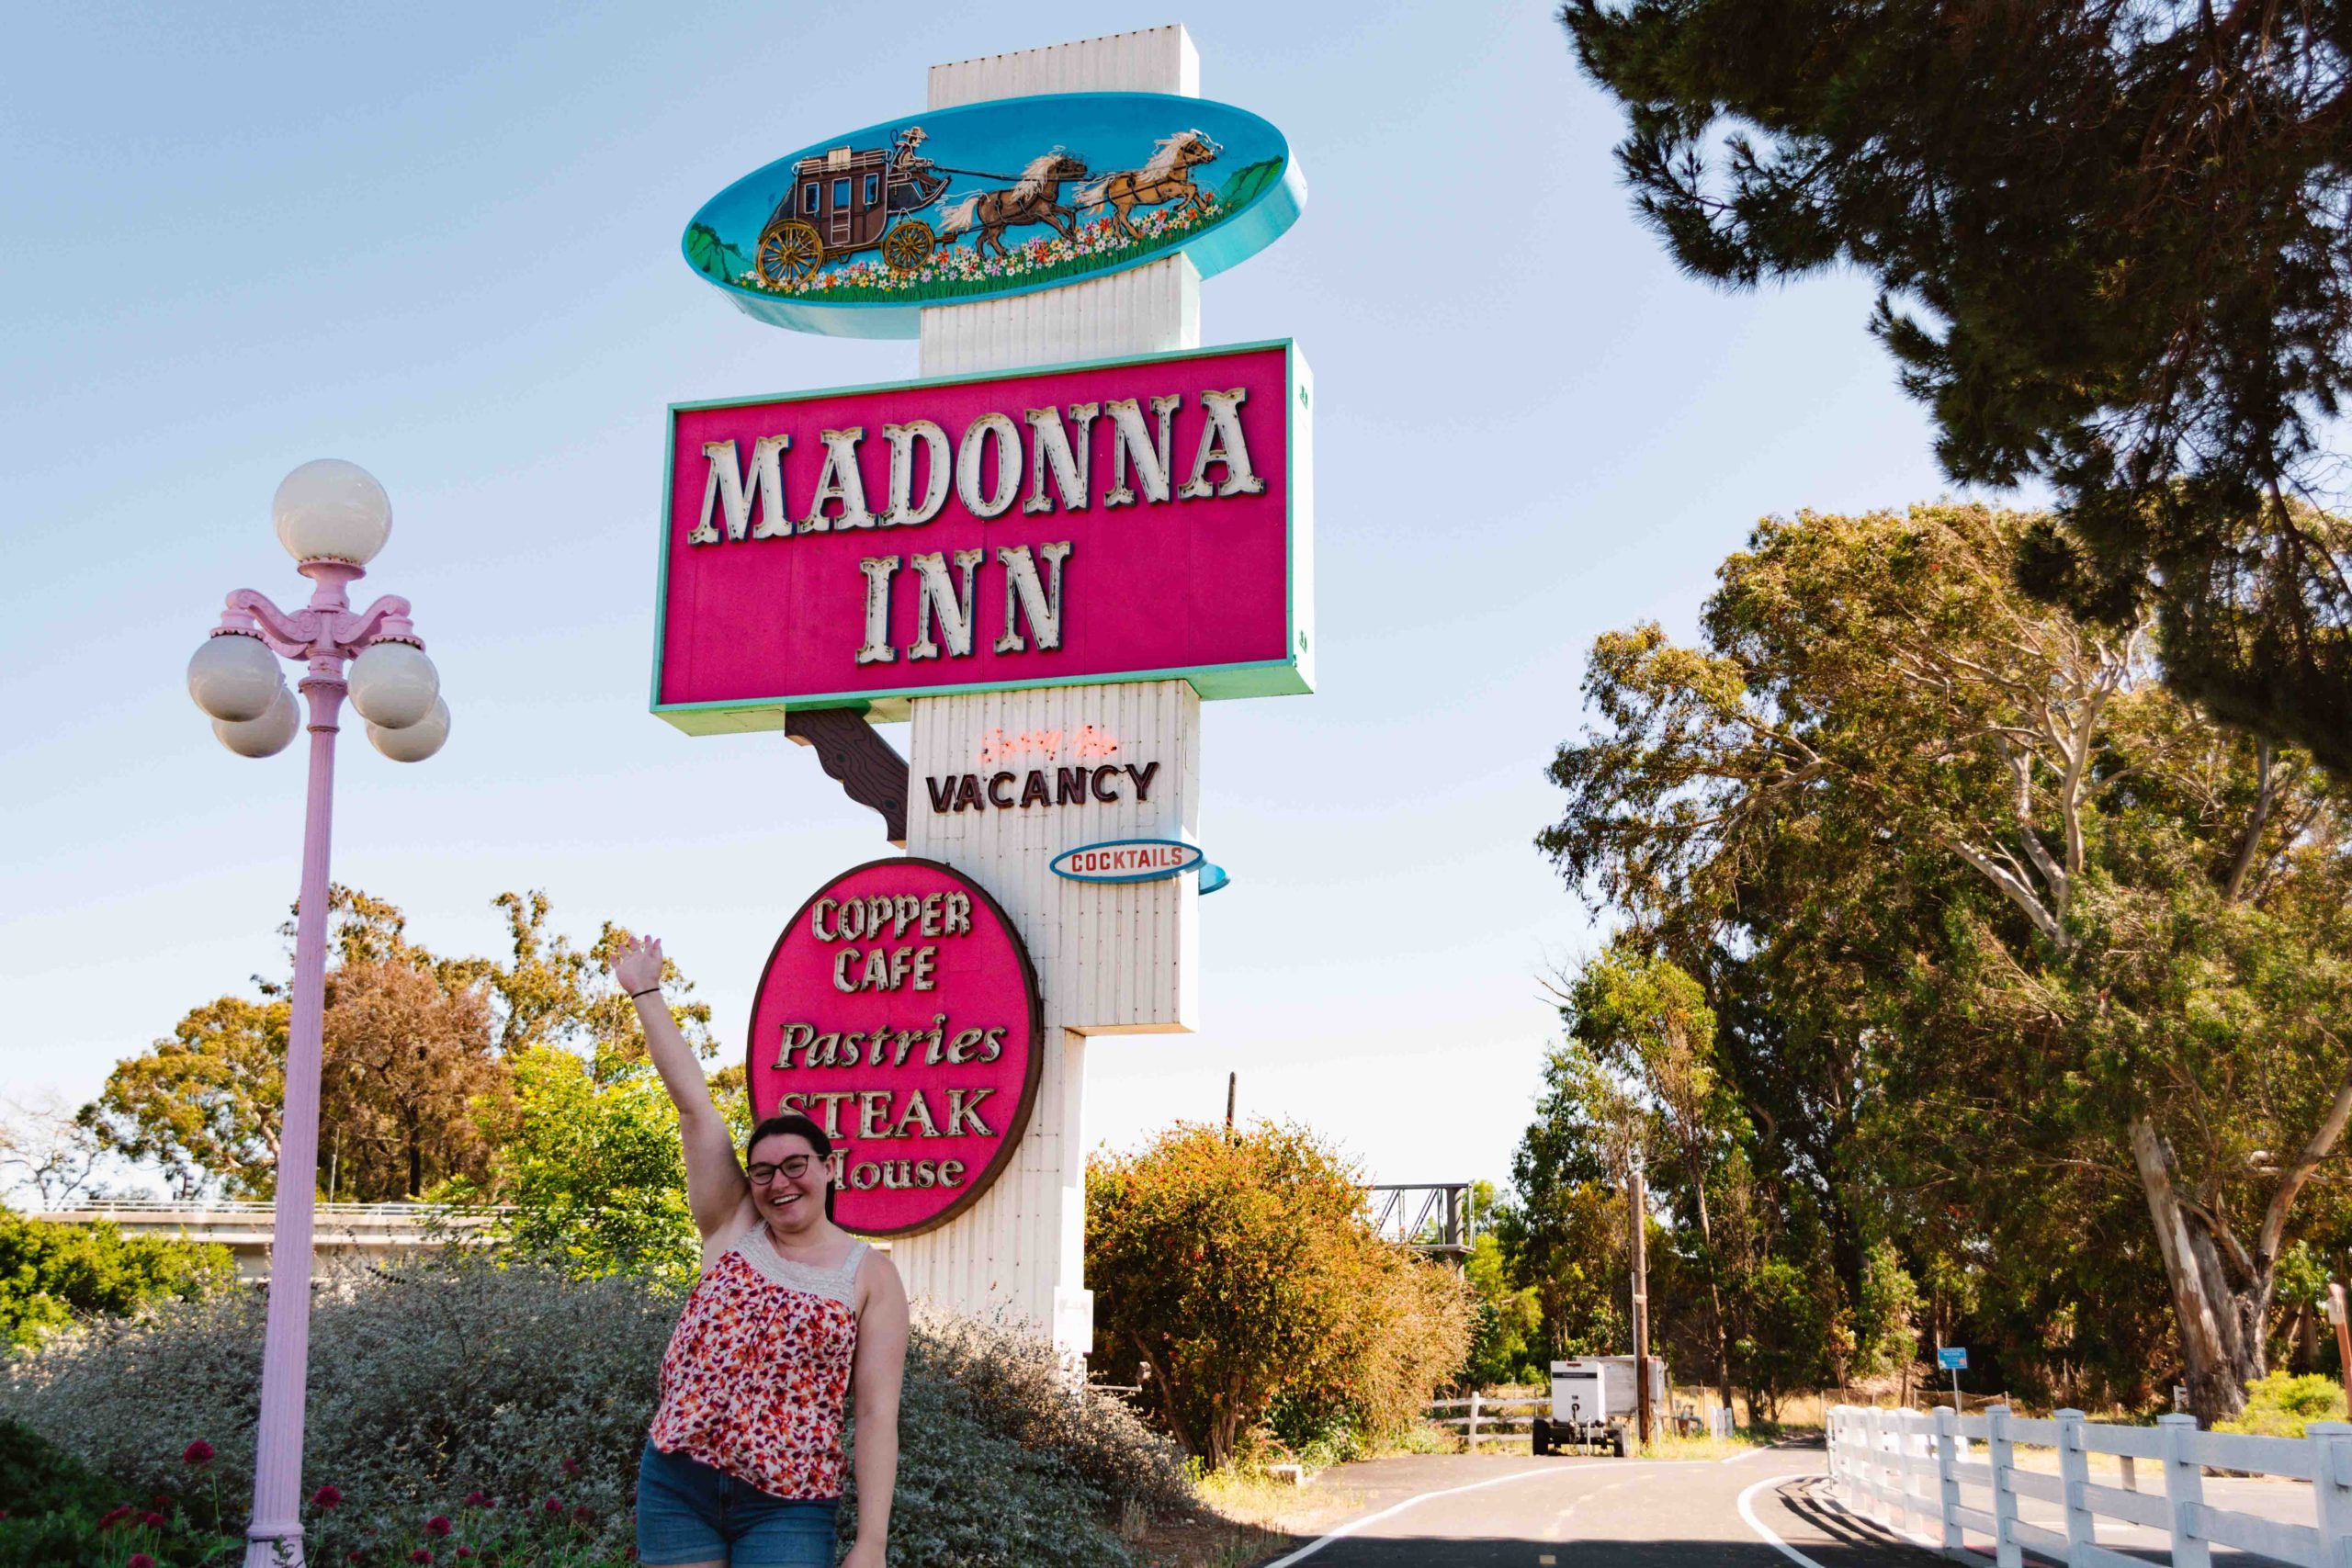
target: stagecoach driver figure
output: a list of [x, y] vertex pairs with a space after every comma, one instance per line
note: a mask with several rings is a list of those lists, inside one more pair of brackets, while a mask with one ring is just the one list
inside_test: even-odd
[[928, 140], [927, 133], [919, 126], [910, 126], [897, 136], [891, 162], [889, 183], [909, 180], [921, 174], [930, 171], [933, 166], [931, 161], [919, 155], [919, 149]]

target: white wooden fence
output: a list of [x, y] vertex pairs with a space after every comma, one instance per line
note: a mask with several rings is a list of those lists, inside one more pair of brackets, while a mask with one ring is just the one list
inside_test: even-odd
[[[2093, 1423], [2071, 1409], [2043, 1420], [2018, 1417], [1998, 1405], [1977, 1416], [1838, 1406], [1829, 1413], [1829, 1463], [1834, 1492], [1846, 1506], [1960, 1557], [1971, 1554], [1970, 1537], [1992, 1545], [1997, 1568], [2019, 1568], [2025, 1549], [2071, 1568], [2143, 1568], [2144, 1562], [2098, 1541], [2098, 1521], [2126, 1521], [2168, 1535], [2173, 1568], [2210, 1568], [2211, 1548], [2220, 1544], [2311, 1568], [2352, 1566], [2352, 1423], [2312, 1423], [2301, 1439], [2199, 1431], [2189, 1415], [2165, 1416], [2154, 1427]], [[2203, 1499], [2208, 1469], [2309, 1481], [2312, 1524], [2290, 1523], [2211, 1506]], [[2041, 1499], [2059, 1506], [2063, 1529], [2018, 1517], [2019, 1498]], [[2020, 1467], [2016, 1461], [2019, 1445], [2055, 1450], [2058, 1474]], [[2123, 1485], [2091, 1481], [2090, 1458], [2097, 1453], [2119, 1458]], [[2163, 1478], [2158, 1490], [2138, 1491], [2138, 1461], [2154, 1461]]]
[[1550, 1399], [1539, 1395], [1500, 1400], [1475, 1393], [1466, 1398], [1433, 1401], [1429, 1407], [1433, 1412], [1458, 1410], [1467, 1414], [1453, 1416], [1431, 1416], [1432, 1425], [1463, 1428], [1466, 1448], [1475, 1453], [1480, 1441], [1509, 1438], [1525, 1440], [1531, 1433], [1532, 1418], [1549, 1410]]

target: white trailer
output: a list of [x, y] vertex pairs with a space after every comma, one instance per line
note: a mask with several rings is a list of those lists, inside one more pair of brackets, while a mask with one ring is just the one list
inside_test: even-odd
[[[1605, 1356], [1556, 1360], [1551, 1364], [1551, 1406], [1549, 1415], [1532, 1421], [1532, 1451], [1540, 1457], [1570, 1447], [1586, 1450], [1603, 1448], [1624, 1458], [1633, 1447], [1638, 1394], [1633, 1356]], [[1666, 1410], [1666, 1367], [1661, 1358], [1650, 1357], [1648, 1362], [1652, 1411], [1660, 1419]]]

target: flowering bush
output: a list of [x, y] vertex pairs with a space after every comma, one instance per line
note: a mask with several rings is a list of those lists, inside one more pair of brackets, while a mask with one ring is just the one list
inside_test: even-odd
[[[571, 1280], [553, 1271], [456, 1258], [342, 1277], [314, 1303], [306, 1456], [306, 1539], [315, 1564], [496, 1562], [522, 1568], [622, 1564], [633, 1540], [633, 1481], [677, 1298], [629, 1277]], [[1046, 1343], [954, 1319], [926, 1318], [910, 1348], [891, 1559], [900, 1568], [1053, 1568], [1132, 1562], [1112, 1523], [1120, 1508], [1182, 1506], [1190, 1496], [1172, 1449], [1108, 1401], [1068, 1390]], [[241, 1532], [252, 1483], [254, 1410], [265, 1303], [257, 1292], [184, 1302], [55, 1337], [0, 1373], [0, 1412], [55, 1443], [94, 1489], [83, 1502], [149, 1500], [107, 1528], [149, 1529], [138, 1541], [96, 1528], [103, 1506], [71, 1506], [83, 1551], [9, 1559], [5, 1547], [16, 1520], [0, 1520], [0, 1564], [84, 1561], [120, 1568], [132, 1546], [174, 1564], [213, 1560], [180, 1542]]]

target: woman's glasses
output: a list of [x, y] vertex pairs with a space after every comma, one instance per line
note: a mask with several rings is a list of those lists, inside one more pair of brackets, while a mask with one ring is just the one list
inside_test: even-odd
[[776, 1163], [756, 1162], [748, 1167], [747, 1175], [752, 1185], [764, 1188], [780, 1173], [789, 1179], [798, 1180], [805, 1174], [812, 1162], [813, 1156], [795, 1155]]

